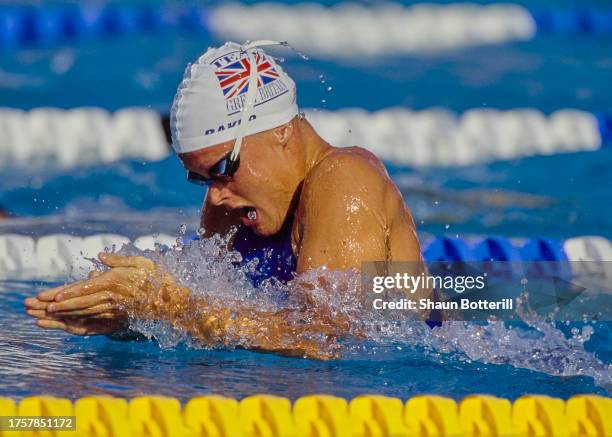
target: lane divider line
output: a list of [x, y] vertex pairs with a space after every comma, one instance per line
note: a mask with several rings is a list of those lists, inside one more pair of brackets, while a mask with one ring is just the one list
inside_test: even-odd
[[[600, 263], [612, 260], [612, 244], [607, 238], [596, 236], [586, 236], [571, 238], [564, 241], [544, 238], [514, 239], [492, 236], [459, 238], [442, 236], [434, 238], [422, 238], [421, 243], [424, 259], [429, 262], [445, 261], [472, 262], [498, 261], [513, 262], [533, 262], [538, 261], [561, 262], [570, 261], [575, 269], [584, 264], [584, 268], [590, 268], [589, 263]], [[31, 237], [17, 234], [0, 234], [0, 275], [34, 277], [84, 277], [91, 269], [91, 263], [86, 258], [96, 258], [98, 253], [105, 250], [117, 250], [130, 241], [127, 237], [114, 234], [102, 234], [80, 237], [64, 234], [52, 234], [35, 239]], [[135, 239], [132, 243], [141, 250], [171, 249], [180, 250], [180, 246], [176, 246], [177, 237], [165, 234], [144, 235]]]

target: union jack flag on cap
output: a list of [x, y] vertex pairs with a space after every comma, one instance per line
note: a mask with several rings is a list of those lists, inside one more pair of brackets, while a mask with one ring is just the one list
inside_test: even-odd
[[[248, 92], [249, 76], [251, 72], [251, 66], [248, 58], [245, 54], [241, 59], [221, 67], [215, 73], [218, 80], [226, 100]], [[255, 53], [255, 60], [257, 76], [257, 89], [280, 78], [279, 74], [266, 55], [259, 51]]]

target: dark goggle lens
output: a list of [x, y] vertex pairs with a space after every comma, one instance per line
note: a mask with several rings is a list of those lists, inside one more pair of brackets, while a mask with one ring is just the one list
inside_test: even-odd
[[209, 185], [215, 180], [219, 180], [228, 182], [231, 181], [238, 167], [240, 159], [239, 155], [235, 161], [230, 159], [231, 152], [226, 155], [226, 156], [210, 167], [208, 171], [211, 176], [208, 178], [200, 174], [188, 170], [187, 180], [192, 183], [202, 186]]
[[208, 172], [211, 176], [212, 180], [213, 179], [221, 175], [226, 176], [226, 171], [228, 167], [229, 157], [231, 155], [226, 155], [226, 156], [209, 168]]
[[187, 174], [187, 178], [188, 182], [201, 186], [203, 186], [208, 185], [211, 181], [211, 180], [197, 173], [188, 170]]

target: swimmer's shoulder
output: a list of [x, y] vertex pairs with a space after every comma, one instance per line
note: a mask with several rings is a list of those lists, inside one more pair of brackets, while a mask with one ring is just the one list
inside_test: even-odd
[[338, 184], [338, 188], [344, 185], [349, 185], [355, 187], [362, 185], [366, 185], [370, 188], [376, 188], [377, 185], [384, 184], [388, 177], [385, 169], [381, 161], [372, 153], [366, 149], [357, 146], [353, 147], [334, 148], [315, 165], [308, 174], [304, 182], [304, 188], [308, 188], [311, 184], [328, 183]]
[[[362, 147], [347, 147], [333, 149], [311, 169], [304, 181], [302, 201], [308, 203], [320, 203], [320, 197], [325, 196], [333, 198], [352, 196], [357, 196], [371, 207], [375, 207], [388, 216], [388, 221], [391, 222], [405, 207], [401, 193], [388, 174], [382, 162], [373, 153]], [[305, 204], [300, 206], [309, 206]]]

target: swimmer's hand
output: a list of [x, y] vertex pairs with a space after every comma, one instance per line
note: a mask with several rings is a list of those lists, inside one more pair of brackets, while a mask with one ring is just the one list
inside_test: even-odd
[[[38, 294], [37, 297], [32, 297], [25, 299], [26, 313], [32, 317], [37, 319], [36, 323], [39, 327], [47, 329], [60, 329], [75, 335], [97, 335], [110, 334], [123, 328], [123, 320], [118, 320], [114, 315], [101, 314], [97, 317], [63, 317], [49, 313], [46, 310], [49, 304], [54, 301], [55, 295], [67, 287], [75, 285], [75, 283], [47, 290]], [[92, 271], [89, 275], [90, 279], [101, 274], [99, 271]], [[86, 281], [80, 281], [77, 283], [83, 283]]]
[[43, 291], [35, 297], [27, 298], [24, 302], [27, 314], [36, 318], [39, 327], [53, 329], [62, 329], [73, 334], [83, 335], [108, 334], [121, 329], [127, 319], [130, 310], [142, 295], [148, 280], [156, 270], [154, 263], [149, 259], [142, 257], [127, 257], [111, 254], [101, 253], [98, 258], [111, 269], [105, 272], [92, 271], [88, 279]]

